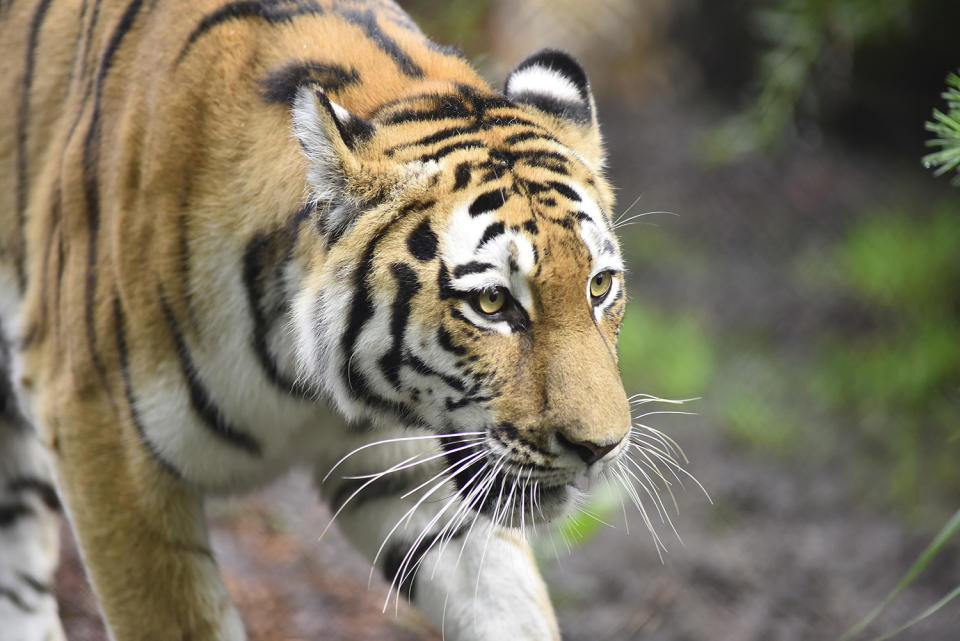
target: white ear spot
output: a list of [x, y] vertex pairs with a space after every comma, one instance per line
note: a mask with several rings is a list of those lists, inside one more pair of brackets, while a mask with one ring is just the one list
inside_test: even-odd
[[561, 101], [578, 102], [582, 101], [579, 91], [575, 85], [558, 71], [540, 66], [532, 66], [521, 70], [511, 75], [507, 82], [506, 91], [507, 95], [532, 94], [537, 94], [549, 96]]
[[531, 55], [519, 63], [507, 77], [504, 93], [508, 99], [533, 106], [554, 116], [584, 124], [590, 123], [593, 118], [592, 99], [585, 71], [575, 59], [562, 51], [546, 49]]

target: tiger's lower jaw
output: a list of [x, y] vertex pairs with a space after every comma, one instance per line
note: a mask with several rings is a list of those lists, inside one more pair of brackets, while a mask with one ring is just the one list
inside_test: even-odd
[[526, 530], [540, 526], [548, 526], [562, 519], [573, 509], [576, 497], [583, 495], [583, 490], [572, 483], [549, 485], [531, 482], [514, 485], [504, 479], [493, 483], [491, 492], [470, 502], [473, 511], [483, 515], [498, 525], [509, 528]]

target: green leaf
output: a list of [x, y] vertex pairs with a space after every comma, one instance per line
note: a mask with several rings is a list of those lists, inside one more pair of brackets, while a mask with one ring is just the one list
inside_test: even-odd
[[945, 605], [955, 598], [960, 594], [960, 586], [957, 586], [948, 594], [922, 613], [915, 617], [896, 629], [881, 636], [875, 638], [871, 641], [885, 641], [897, 635], [938, 611]]
[[[950, 539], [960, 532], [960, 508], [937, 535], [894, 588], [869, 614], [852, 627], [840, 637], [838, 641], [847, 641], [858, 635], [880, 615], [883, 611], [930, 563], [933, 559], [944, 547]], [[948, 595], [945, 599], [935, 604], [929, 614], [934, 612], [947, 602], [956, 596], [956, 590]], [[925, 613], [916, 620], [921, 619], [929, 615]]]

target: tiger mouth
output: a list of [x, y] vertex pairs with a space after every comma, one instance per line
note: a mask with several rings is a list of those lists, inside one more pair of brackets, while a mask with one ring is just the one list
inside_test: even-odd
[[446, 461], [454, 468], [450, 478], [462, 500], [471, 511], [485, 516], [498, 525], [522, 529], [526, 525], [538, 525], [553, 522], [565, 514], [583, 484], [583, 479], [568, 470], [508, 460], [502, 455], [498, 457], [487, 451], [482, 455], [475, 454], [473, 458], [457, 456], [448, 452]]

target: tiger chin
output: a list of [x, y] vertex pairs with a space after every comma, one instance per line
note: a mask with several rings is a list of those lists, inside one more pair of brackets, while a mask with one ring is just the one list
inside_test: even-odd
[[[641, 446], [619, 375], [616, 342], [626, 302], [623, 261], [614, 231], [612, 190], [603, 175], [605, 155], [587, 75], [573, 57], [553, 49], [534, 53], [512, 69], [501, 92], [490, 87], [456, 51], [431, 43], [391, 1], [277, 0], [15, 0], [0, 12], [0, 80], [9, 109], [0, 110], [0, 366], [0, 488], [5, 520], [0, 529], [0, 596], [0, 637], [0, 641], [62, 638], [49, 586], [56, 562], [54, 519], [62, 501], [112, 639], [242, 640], [245, 630], [216, 567], [203, 518], [203, 496], [257, 486], [296, 466], [311, 468], [337, 525], [383, 575], [393, 598], [407, 597], [454, 640], [558, 639], [553, 609], [523, 533], [564, 515], [581, 486], [611, 475], [625, 482], [647, 473], [625, 453]], [[652, 432], [661, 459], [669, 458], [670, 443]]]

